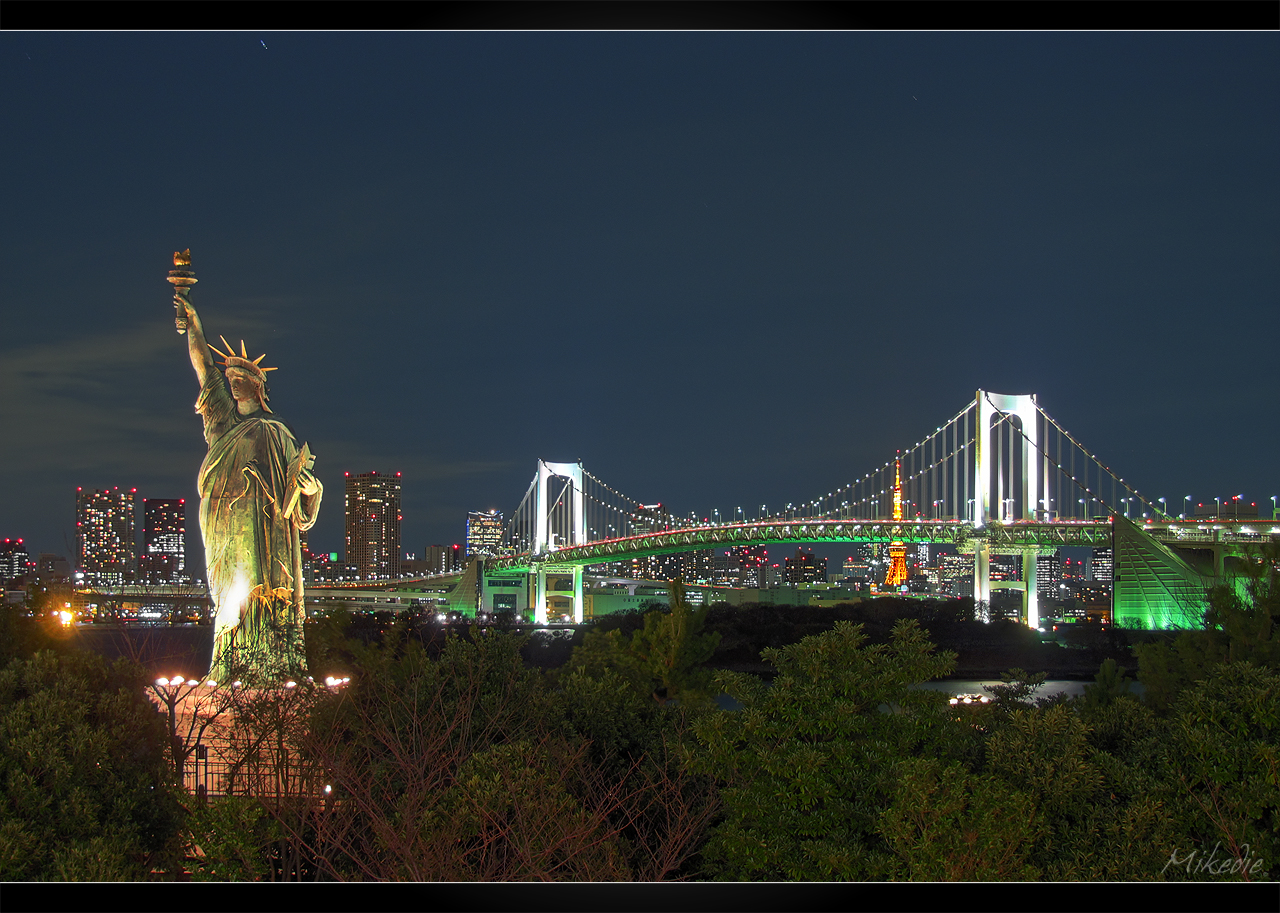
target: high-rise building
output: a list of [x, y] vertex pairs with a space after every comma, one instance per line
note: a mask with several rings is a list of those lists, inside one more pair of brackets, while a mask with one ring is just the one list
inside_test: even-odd
[[989, 581], [1017, 581], [1022, 580], [1022, 557], [1018, 555], [991, 555], [989, 565]]
[[428, 574], [449, 573], [462, 569], [464, 563], [464, 553], [461, 545], [455, 544], [451, 546], [433, 545], [426, 547], [424, 554], [424, 565]]
[[78, 561], [86, 582], [92, 585], [118, 585], [136, 580], [137, 570], [137, 550], [135, 489], [123, 491], [117, 487], [107, 490], [77, 488], [76, 512]]
[[1053, 592], [1056, 596], [1057, 588], [1062, 581], [1063, 567], [1062, 557], [1060, 550], [1058, 552], [1039, 554], [1037, 558], [1037, 588], [1043, 592]]
[[400, 577], [401, 545], [401, 473], [386, 475], [373, 471], [355, 475], [345, 473], [345, 508], [346, 564], [355, 568], [358, 579], [382, 579]]
[[791, 584], [821, 582], [825, 582], [827, 573], [827, 558], [816, 558], [812, 551], [798, 546], [795, 556], [784, 560], [785, 576], [786, 581]]
[[490, 511], [472, 511], [468, 513], [466, 535], [466, 557], [485, 556], [495, 556], [499, 554], [503, 535], [503, 516], [501, 511], [494, 510]]
[[1097, 547], [1092, 550], [1092, 556], [1090, 566], [1090, 575], [1093, 582], [1110, 584], [1113, 579], [1114, 564], [1113, 551], [1112, 547]]
[[939, 586], [942, 592], [954, 595], [972, 595], [973, 588], [974, 556], [970, 554], [953, 554], [940, 555], [939, 580]]
[[64, 583], [69, 581], [73, 575], [70, 564], [65, 557], [52, 553], [40, 553], [36, 563], [36, 572], [39, 579], [42, 583]]
[[672, 527], [672, 519], [670, 510], [661, 503], [650, 505], [638, 505], [638, 509], [631, 513], [631, 535], [640, 535], [662, 531]]
[[0, 541], [0, 583], [27, 574], [29, 570], [30, 556], [25, 547], [23, 538], [13, 539], [6, 538]]
[[770, 579], [766, 546], [761, 545], [732, 546], [728, 551], [725, 572], [726, 578], [725, 585], [747, 588], [765, 588], [769, 586]]
[[186, 581], [185, 552], [185, 499], [159, 499], [149, 498], [144, 500], [144, 517], [143, 548], [140, 558], [140, 576], [145, 583], [181, 583]]

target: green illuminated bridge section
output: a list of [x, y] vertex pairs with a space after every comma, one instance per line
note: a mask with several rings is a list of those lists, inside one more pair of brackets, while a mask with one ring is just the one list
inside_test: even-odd
[[[486, 568], [496, 571], [530, 570], [541, 564], [584, 566], [647, 556], [712, 548], [771, 543], [877, 542], [934, 543], [953, 545], [962, 550], [983, 539], [992, 552], [1019, 552], [1027, 548], [1092, 547], [1112, 545], [1112, 521], [1108, 520], [993, 523], [979, 530], [965, 521], [943, 520], [883, 521], [819, 520], [768, 521], [687, 527], [564, 547], [535, 556], [525, 553], [486, 559]], [[1224, 545], [1238, 546], [1263, 542], [1280, 531], [1270, 523], [1203, 523], [1171, 521], [1145, 524], [1142, 531], [1157, 540], [1173, 546]]]

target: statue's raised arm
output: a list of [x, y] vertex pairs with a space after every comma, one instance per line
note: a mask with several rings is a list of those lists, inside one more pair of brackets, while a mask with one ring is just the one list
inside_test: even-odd
[[182, 292], [176, 290], [173, 297], [175, 309], [187, 319], [187, 336], [190, 359], [201, 386], [205, 386], [211, 373], [217, 370], [205, 337], [199, 315]]

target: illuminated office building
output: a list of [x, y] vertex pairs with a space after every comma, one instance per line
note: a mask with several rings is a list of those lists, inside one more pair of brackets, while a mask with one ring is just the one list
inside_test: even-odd
[[503, 535], [503, 516], [501, 511], [493, 510], [489, 511], [472, 511], [468, 513], [466, 536], [466, 557], [481, 556], [495, 556], [499, 554]]
[[974, 556], [970, 554], [942, 554], [939, 559], [939, 585], [941, 592], [953, 595], [972, 595], [972, 590], [974, 567]]
[[770, 583], [767, 549], [764, 545], [744, 545], [729, 548], [723, 570], [723, 577], [717, 581], [718, 584], [745, 588], [767, 588]]
[[464, 551], [461, 545], [455, 544], [451, 546], [435, 545], [428, 546], [425, 550], [423, 562], [426, 574], [448, 573], [463, 569], [464, 563]]
[[990, 555], [989, 577], [990, 581], [1017, 581], [1022, 580], [1022, 557], [1015, 555]]
[[136, 489], [122, 491], [118, 487], [107, 490], [77, 488], [76, 511], [77, 533], [77, 560], [87, 582], [92, 585], [118, 585], [135, 580], [137, 574]]
[[145, 583], [176, 583], [185, 582], [185, 499], [150, 499], [144, 499], [144, 541], [140, 564], [141, 577]]
[[825, 582], [827, 573], [827, 558], [815, 558], [811, 549], [797, 547], [796, 556], [784, 559], [784, 573], [786, 581], [790, 584]]
[[1097, 547], [1092, 550], [1090, 566], [1090, 577], [1093, 582], [1111, 584], [1113, 579], [1114, 564], [1113, 551], [1112, 547]]
[[1063, 579], [1063, 561], [1060, 550], [1059, 552], [1041, 554], [1037, 556], [1037, 587], [1044, 592], [1056, 592]]
[[387, 475], [373, 472], [354, 475], [345, 472], [345, 508], [346, 564], [354, 568], [358, 579], [368, 580], [400, 577], [401, 567], [401, 473]]
[[23, 576], [29, 572], [30, 557], [21, 538], [15, 539], [6, 538], [0, 541], [0, 582]]

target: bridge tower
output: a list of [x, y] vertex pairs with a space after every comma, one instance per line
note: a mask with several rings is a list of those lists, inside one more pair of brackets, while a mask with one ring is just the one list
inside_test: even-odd
[[[543, 559], [536, 564], [535, 581], [534, 622], [545, 624], [547, 620], [547, 575], [549, 571], [573, 575], [573, 616], [576, 623], [582, 623], [584, 611], [583, 586], [583, 568], [577, 565], [561, 568], [548, 563], [548, 558], [560, 545], [584, 545], [587, 541], [583, 487], [583, 469], [581, 463], [558, 463], [539, 460], [534, 495], [534, 530], [532, 554]], [[559, 500], [554, 504], [549, 503], [548, 491], [549, 483], [553, 476], [569, 480], [570, 542], [553, 542], [550, 527], [550, 512], [558, 506]]]
[[[999, 500], [997, 518], [1000, 522], [1035, 519], [1035, 507], [1040, 497], [1041, 482], [1037, 415], [1038, 409], [1034, 394], [1022, 395], [999, 394], [978, 389], [976, 396], [977, 421], [976, 436], [975, 501], [973, 523], [975, 530], [984, 530], [991, 517], [991, 478], [992, 460], [999, 443], [993, 420], [998, 414], [1003, 422], [1012, 417], [1019, 418], [1025, 442], [1022, 451], [1020, 479], [1011, 478], [1009, 492], [1014, 498], [1014, 504], [1021, 503], [1020, 516], [1013, 516], [1013, 511], [1006, 511], [1003, 499]], [[1025, 583], [1026, 616], [1029, 627], [1038, 628], [1037, 549], [1023, 549], [1023, 571]], [[986, 538], [980, 538], [974, 547], [974, 597], [976, 602], [989, 604], [991, 594], [990, 579], [990, 553]]]

